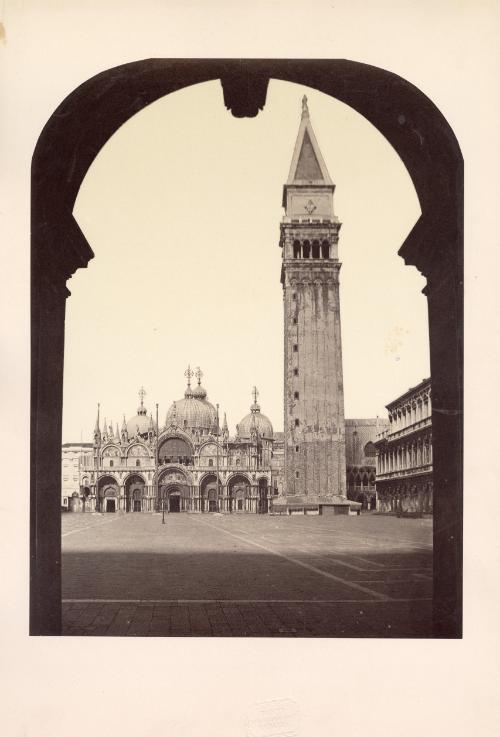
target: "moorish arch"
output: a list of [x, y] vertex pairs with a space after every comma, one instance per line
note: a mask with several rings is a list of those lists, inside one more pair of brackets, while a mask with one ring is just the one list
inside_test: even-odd
[[264, 108], [269, 79], [277, 79], [311, 87], [344, 102], [370, 121], [395, 149], [410, 174], [418, 196], [422, 214], [398, 252], [408, 264], [415, 265], [427, 280], [431, 369], [433, 392], [434, 486], [440, 490], [434, 501], [434, 635], [456, 637], [461, 636], [462, 570], [463, 246], [463, 159], [453, 131], [440, 111], [418, 88], [392, 72], [350, 60], [170, 59], [147, 59], [109, 69], [89, 79], [69, 94], [49, 119], [37, 143], [32, 162], [32, 290], [31, 523], [30, 634], [61, 634], [61, 575], [59, 546], [61, 526], [59, 506], [65, 299], [69, 294], [65, 283], [77, 269], [85, 267], [94, 254], [72, 214], [78, 191], [92, 161], [113, 133], [133, 115], [161, 97], [193, 84], [221, 79], [225, 106], [237, 117], [253, 117]]

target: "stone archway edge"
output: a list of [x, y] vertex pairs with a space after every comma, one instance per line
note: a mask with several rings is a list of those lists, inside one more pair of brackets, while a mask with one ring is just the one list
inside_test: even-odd
[[434, 476], [434, 635], [458, 638], [461, 633], [462, 569], [463, 215], [463, 162], [458, 143], [447, 121], [433, 103], [413, 85], [391, 72], [348, 60], [147, 59], [106, 70], [83, 83], [67, 97], [49, 119], [40, 136], [32, 160], [32, 299], [31, 549], [30, 634], [59, 634], [61, 629], [60, 526], [59, 504], [65, 300], [69, 293], [65, 283], [78, 268], [86, 267], [93, 253], [71, 213], [81, 184], [95, 156], [115, 131], [133, 115], [162, 96], [191, 85], [220, 78], [225, 106], [237, 116], [255, 116], [264, 106], [269, 78], [307, 85], [341, 100], [366, 117], [388, 140], [404, 162], [415, 187], [423, 213], [399, 251], [406, 263], [414, 265], [427, 279], [433, 407]]

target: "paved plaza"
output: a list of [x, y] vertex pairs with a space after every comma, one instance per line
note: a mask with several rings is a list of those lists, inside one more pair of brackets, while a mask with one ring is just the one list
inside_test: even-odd
[[347, 517], [167, 514], [164, 525], [160, 514], [64, 514], [62, 521], [63, 576], [63, 634], [68, 635], [142, 636], [381, 637], [431, 637], [432, 556], [432, 521], [368, 514], [357, 517]]

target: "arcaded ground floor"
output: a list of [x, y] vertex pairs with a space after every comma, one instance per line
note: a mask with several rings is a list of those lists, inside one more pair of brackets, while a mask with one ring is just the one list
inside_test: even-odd
[[275, 516], [167, 515], [162, 525], [162, 514], [62, 515], [63, 575], [63, 633], [67, 635], [142, 636], [431, 637], [432, 553], [432, 520], [400, 518], [369, 513], [359, 516]]

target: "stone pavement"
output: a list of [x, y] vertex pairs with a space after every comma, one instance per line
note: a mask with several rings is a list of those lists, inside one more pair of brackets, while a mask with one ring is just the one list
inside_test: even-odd
[[63, 633], [67, 635], [325, 637], [431, 637], [432, 555], [432, 522], [369, 514], [358, 517], [345, 517], [169, 514], [163, 526], [160, 514], [63, 515]]

